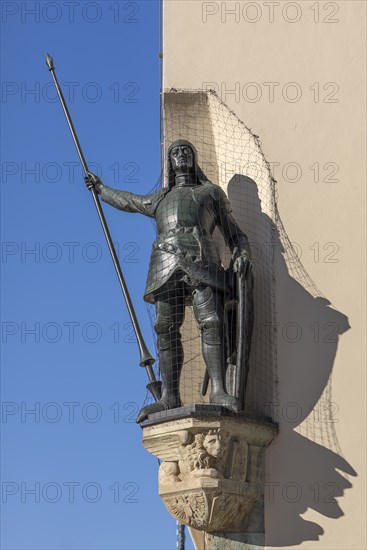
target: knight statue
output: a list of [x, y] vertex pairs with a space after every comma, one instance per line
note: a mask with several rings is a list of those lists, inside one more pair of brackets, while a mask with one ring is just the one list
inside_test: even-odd
[[249, 286], [247, 292], [246, 351], [242, 360], [243, 368], [247, 368], [252, 328], [252, 288], [253, 282], [251, 256], [248, 238], [233, 218], [229, 201], [224, 191], [218, 186], [207, 180], [199, 166], [196, 149], [190, 142], [180, 139], [170, 145], [167, 152], [168, 184], [152, 194], [140, 195], [108, 187], [96, 176], [91, 173], [85, 178], [87, 185], [93, 184], [103, 201], [123, 211], [143, 214], [156, 220], [157, 238], [153, 244], [149, 270], [144, 297], [145, 301], [155, 304], [156, 312], [155, 330], [157, 334], [157, 343], [162, 384], [161, 399], [142, 408], [137, 421], [142, 421], [150, 414], [181, 406], [179, 384], [184, 355], [180, 330], [184, 320], [186, 306], [192, 306], [201, 334], [203, 355], [211, 385], [210, 403], [220, 405], [235, 412], [241, 408], [238, 397], [228, 389], [227, 365], [229, 356], [233, 353], [233, 331], [238, 333], [238, 322], [228, 328], [226, 318], [229, 304], [237, 293], [229, 282], [228, 271], [223, 266], [213, 235], [215, 228], [219, 229], [232, 253], [231, 270], [234, 275], [245, 280]]

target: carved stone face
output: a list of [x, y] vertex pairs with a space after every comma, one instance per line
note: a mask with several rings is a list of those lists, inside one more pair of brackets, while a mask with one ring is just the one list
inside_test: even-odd
[[218, 434], [210, 434], [206, 435], [203, 442], [203, 446], [207, 453], [212, 456], [216, 458], [217, 458], [222, 455], [223, 449], [223, 445], [221, 440], [221, 436]]
[[194, 154], [191, 148], [187, 145], [179, 145], [172, 148], [170, 152], [170, 161], [173, 169], [175, 173], [188, 173], [193, 169], [194, 165]]

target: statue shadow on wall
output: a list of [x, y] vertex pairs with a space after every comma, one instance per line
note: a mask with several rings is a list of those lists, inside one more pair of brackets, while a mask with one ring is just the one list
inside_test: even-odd
[[[267, 452], [265, 490], [266, 546], [294, 546], [310, 540], [319, 540], [325, 531], [320, 525], [301, 516], [311, 509], [328, 518], [337, 519], [344, 515], [339, 499], [352, 485], [348, 477], [357, 475], [351, 465], [339, 454], [328, 448], [339, 449], [332, 421], [338, 426], [338, 405], [323, 398], [321, 408], [317, 405], [331, 374], [340, 336], [350, 328], [347, 317], [331, 307], [327, 299], [320, 297], [315, 298], [298, 282], [291, 276], [282, 254], [283, 250], [277, 229], [271, 219], [262, 211], [256, 183], [248, 177], [236, 174], [228, 183], [228, 195], [236, 220], [247, 233], [250, 242], [258, 242], [262, 227], [271, 227], [273, 238], [273, 250], [276, 273], [276, 289], [277, 353], [279, 392], [278, 411], [279, 435]], [[307, 418], [308, 437], [301, 435], [293, 429]], [[252, 216], [247, 228], [246, 211]], [[325, 443], [328, 447], [311, 440], [313, 438]], [[261, 345], [268, 345], [264, 339]]]

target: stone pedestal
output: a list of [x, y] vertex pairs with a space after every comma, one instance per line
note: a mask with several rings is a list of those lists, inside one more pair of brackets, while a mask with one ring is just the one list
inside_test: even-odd
[[[263, 533], [263, 510], [264, 466], [265, 450], [277, 434], [277, 426], [270, 422], [260, 422], [241, 415], [237, 415], [221, 407], [212, 405], [192, 405], [152, 415], [142, 424], [143, 432], [143, 444], [146, 449], [162, 461], [159, 471], [159, 493], [166, 507], [174, 518], [196, 531], [205, 531], [205, 548], [240, 549], [262, 547], [258, 544]], [[236, 546], [231, 545], [231, 539]]]

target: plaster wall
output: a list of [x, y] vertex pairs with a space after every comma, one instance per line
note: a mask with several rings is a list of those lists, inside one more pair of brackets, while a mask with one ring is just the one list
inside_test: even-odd
[[[265, 495], [266, 548], [281, 548], [366, 549], [365, 530], [365, 386], [365, 165], [366, 3], [362, 1], [316, 2], [303, 1], [293, 2], [202, 2], [198, 0], [163, 0], [163, 89], [215, 89], [220, 97], [251, 130], [261, 138], [263, 150], [273, 167], [273, 174], [278, 183], [278, 206], [288, 236], [295, 245], [304, 267], [325, 298], [315, 298], [296, 280], [279, 255], [276, 262], [276, 316], [278, 325], [278, 354], [280, 413], [280, 435], [267, 454], [267, 491]], [[305, 430], [297, 429], [294, 412], [311, 402], [303, 399], [305, 393], [317, 395], [330, 372], [332, 376], [332, 411], [322, 408], [315, 402]], [[302, 330], [295, 342], [285, 329], [295, 322]]]

